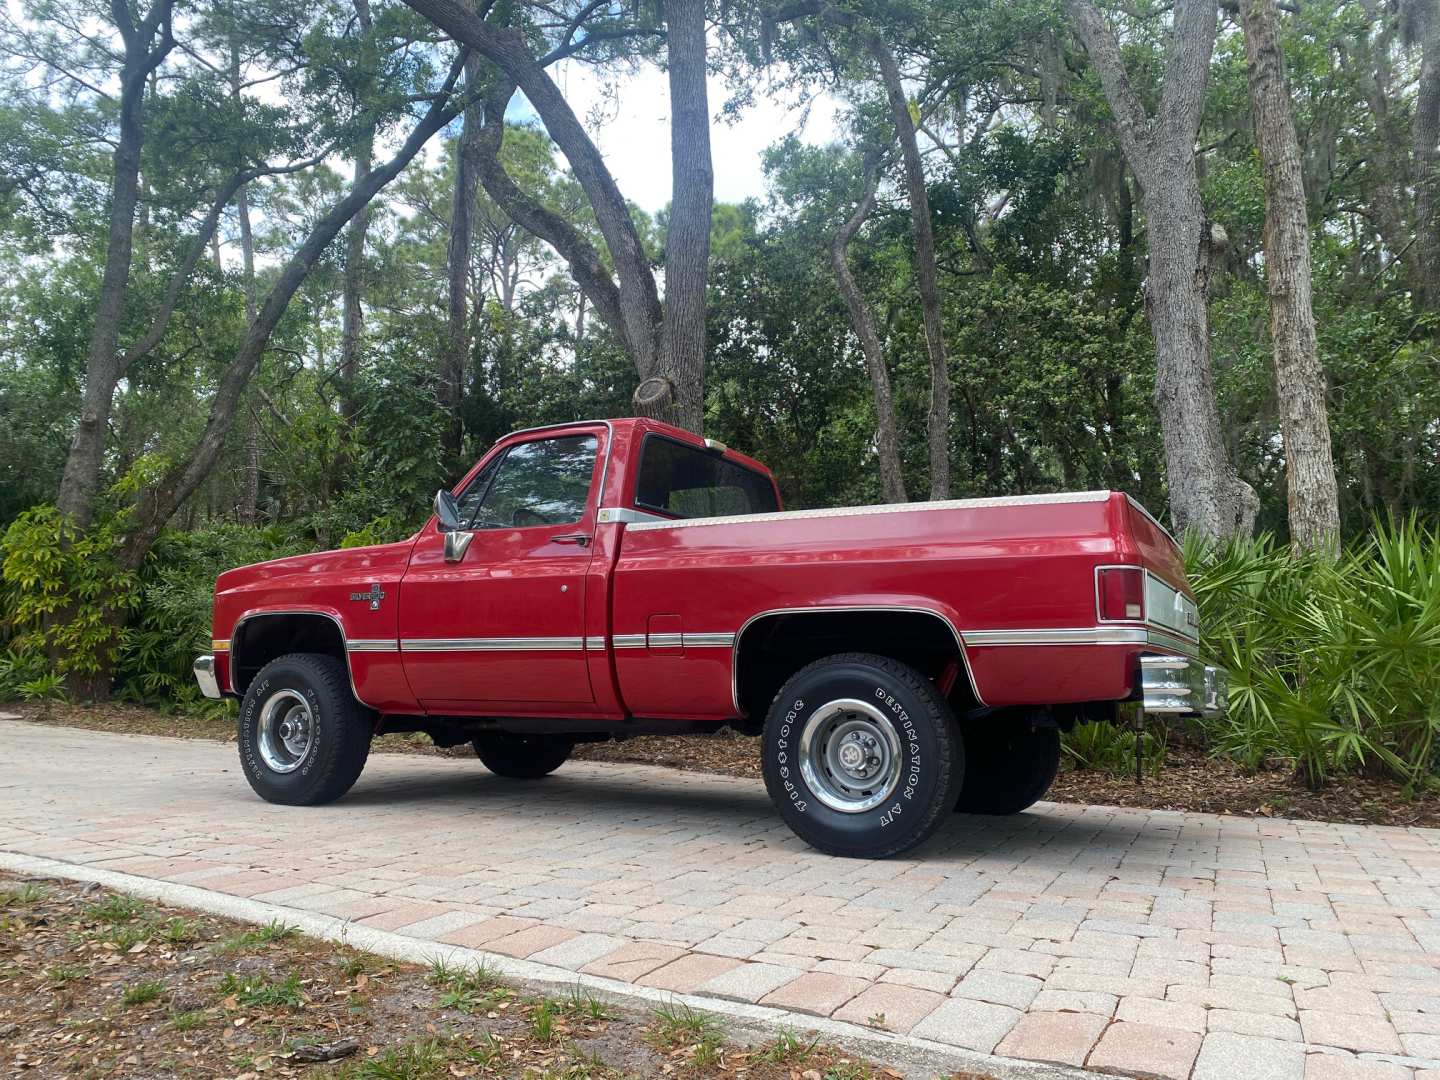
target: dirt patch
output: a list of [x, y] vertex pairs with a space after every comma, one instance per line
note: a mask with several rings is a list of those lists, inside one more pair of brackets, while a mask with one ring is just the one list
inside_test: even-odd
[[[1195, 746], [1172, 740], [1162, 770], [1137, 786], [1133, 776], [1118, 776], [1102, 770], [1064, 770], [1047, 796], [1052, 801], [1261, 817], [1281, 817], [1352, 824], [1440, 827], [1440, 796], [1432, 792], [1408, 798], [1401, 784], [1389, 778], [1350, 774], [1334, 775], [1318, 793], [1308, 790], [1286, 766], [1250, 771], [1227, 759], [1211, 756]], [[641, 763], [731, 776], [760, 778], [758, 740], [726, 731], [717, 736], [637, 736], [625, 740], [579, 745], [573, 755], [580, 760]], [[36, 705], [8, 705], [4, 708], [36, 722], [86, 729], [234, 742], [232, 721], [166, 713], [130, 704], [108, 703], [91, 705], [54, 705], [52, 719], [43, 721]], [[373, 752], [434, 754], [469, 757], [473, 753], [468, 746], [439, 750], [422, 734], [385, 735], [375, 741]]]
[[279, 924], [259, 927], [143, 901], [94, 886], [0, 874], [0, 1074], [31, 1077], [215, 1078], [332, 1077], [348, 1080], [437, 1080], [472, 1077], [523, 1080], [603, 1080], [664, 1076], [702, 1080], [884, 1080], [905, 1074], [788, 1032], [750, 1047], [730, 1041], [716, 1017], [675, 1006], [648, 1013], [626, 1012], [577, 990], [562, 998], [529, 997], [483, 970], [409, 965], [307, 937]]

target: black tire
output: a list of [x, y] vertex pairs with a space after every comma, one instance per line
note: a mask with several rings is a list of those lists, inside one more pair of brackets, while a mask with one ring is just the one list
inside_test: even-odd
[[528, 735], [505, 733], [486, 733], [472, 741], [477, 755], [488, 770], [500, 776], [517, 779], [537, 779], [553, 772], [568, 760], [573, 748], [573, 740], [563, 736], [538, 734]]
[[[952, 711], [932, 682], [903, 662], [873, 654], [851, 653], [830, 656], [804, 667], [781, 688], [767, 715], [762, 742], [762, 769], [767, 789], [785, 823], [804, 841], [825, 854], [882, 859], [909, 850], [924, 841], [948, 818], [958, 796], [965, 771], [964, 749]], [[841, 773], [837, 749], [851, 739], [866, 740], [871, 731], [883, 748], [865, 753], [880, 753], [870, 787]], [[847, 700], [873, 706], [870, 713], [836, 704]], [[893, 781], [875, 780], [883, 774], [898, 760], [899, 770]], [[836, 809], [836, 802], [849, 803], [855, 809]], [[834, 760], [835, 770], [822, 763]]]
[[[290, 805], [319, 805], [342, 797], [359, 778], [368, 756], [373, 730], [371, 714], [353, 697], [345, 664], [337, 658], [318, 654], [298, 653], [282, 656], [265, 665], [250, 684], [241, 703], [238, 720], [238, 741], [242, 769], [253, 790], [269, 802]], [[294, 713], [287, 711], [287, 700], [291, 711], [302, 705], [309, 711], [309, 735], [300, 751], [293, 753], [272, 734]], [[276, 768], [277, 754], [288, 759]]]
[[966, 728], [963, 733], [969, 769], [956, 806], [958, 812], [989, 815], [1013, 815], [1026, 810], [1046, 794], [1058, 774], [1061, 755], [1060, 733], [1053, 727], [1032, 727], [1028, 717], [1009, 718], [993, 717], [991, 724]]

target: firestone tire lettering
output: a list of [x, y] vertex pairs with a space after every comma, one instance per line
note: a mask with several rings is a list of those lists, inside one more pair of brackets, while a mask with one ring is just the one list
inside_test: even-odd
[[[873, 858], [895, 855], [923, 842], [947, 818], [958, 796], [964, 770], [964, 752], [953, 713], [934, 685], [916, 670], [896, 660], [871, 654], [851, 653], [824, 658], [797, 672], [778, 693], [765, 721], [761, 767], [769, 793], [781, 816], [795, 833], [812, 846], [829, 854]], [[899, 746], [901, 770], [893, 793], [882, 804], [851, 814], [826, 805], [810, 787], [801, 768], [801, 737], [809, 718], [826, 705], [841, 698], [872, 701], [893, 728]]]
[[[269, 802], [291, 805], [318, 805], [339, 799], [353, 786], [363, 770], [370, 748], [372, 725], [370, 713], [356, 701], [350, 689], [348, 673], [342, 661], [327, 655], [298, 653], [282, 656], [266, 665], [251, 682], [242, 701], [237, 722], [237, 733], [242, 770], [254, 791]], [[258, 751], [260, 711], [265, 701], [277, 691], [289, 689], [304, 697], [312, 716], [312, 738], [298, 769], [280, 774], [267, 767]]]

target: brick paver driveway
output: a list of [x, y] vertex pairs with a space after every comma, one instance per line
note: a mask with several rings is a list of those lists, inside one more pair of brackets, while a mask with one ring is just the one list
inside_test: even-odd
[[957, 817], [911, 859], [870, 862], [835, 859], [809, 851], [775, 818], [760, 783], [635, 766], [572, 763], [542, 782], [501, 781], [472, 760], [376, 755], [352, 795], [327, 808], [271, 807], [249, 792], [229, 746], [54, 729], [0, 722], [0, 850], [80, 863], [341, 916], [367, 925], [681, 993], [754, 1002], [888, 1029], [1000, 1056], [1075, 1064], [1117, 1073], [1214, 1080], [1272, 1077], [1440, 1079], [1440, 1021], [1440, 832], [1042, 804], [1016, 819]]

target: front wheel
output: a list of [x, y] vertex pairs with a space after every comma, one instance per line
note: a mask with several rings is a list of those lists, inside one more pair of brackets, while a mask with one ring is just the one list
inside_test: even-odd
[[242, 769], [253, 790], [269, 802], [291, 805], [318, 805], [342, 797], [358, 779], [367, 760], [373, 729], [369, 714], [351, 692], [347, 668], [339, 658], [318, 654], [294, 653], [272, 660], [254, 677], [243, 698], [238, 716], [238, 742]]
[[786, 823], [801, 839], [822, 852], [850, 857], [881, 858], [899, 854], [925, 841], [946, 818], [957, 800], [965, 770], [964, 750], [952, 711], [933, 683], [910, 666], [890, 658], [863, 653], [829, 656], [802, 669], [782, 687], [767, 716], [763, 738], [762, 769], [768, 792]]
[[517, 779], [536, 779], [549, 774], [559, 768], [568, 758], [573, 748], [573, 741], [563, 736], [537, 734], [529, 735], [494, 732], [479, 736], [472, 741], [476, 753], [487, 769], [499, 776]]

